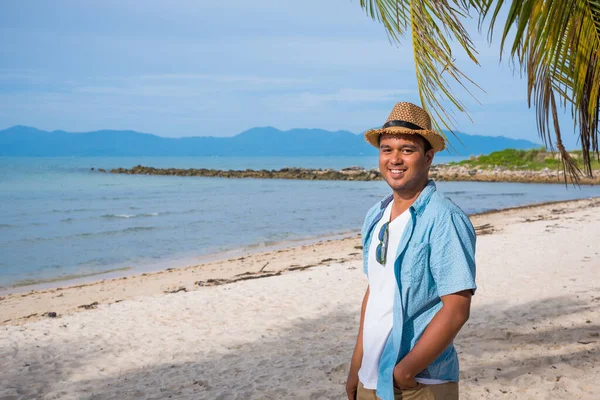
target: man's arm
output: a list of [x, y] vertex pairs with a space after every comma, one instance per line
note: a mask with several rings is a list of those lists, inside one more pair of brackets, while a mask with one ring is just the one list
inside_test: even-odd
[[408, 388], [416, 386], [414, 377], [430, 365], [450, 344], [469, 317], [471, 300], [471, 296], [476, 288], [475, 281], [476, 268], [475, 261], [476, 234], [470, 221], [464, 213], [455, 211], [439, 219], [436, 232], [432, 232], [433, 237], [440, 238], [430, 248], [430, 269], [443, 305], [427, 326], [423, 334], [414, 347], [396, 366], [394, 370], [394, 378], [399, 388]]
[[423, 334], [414, 347], [396, 366], [394, 370], [394, 379], [397, 386], [401, 389], [413, 388], [417, 385], [414, 377], [432, 363], [450, 344], [458, 333], [469, 317], [472, 292], [471, 290], [465, 290], [460, 292], [443, 296], [441, 298], [443, 305], [428, 325]]
[[365, 314], [370, 290], [368, 285], [362, 303], [359, 330], [352, 358], [346, 385], [346, 389], [349, 400], [354, 400], [359, 381], [358, 376], [358, 372], [362, 364], [363, 350], [363, 332], [364, 318]]

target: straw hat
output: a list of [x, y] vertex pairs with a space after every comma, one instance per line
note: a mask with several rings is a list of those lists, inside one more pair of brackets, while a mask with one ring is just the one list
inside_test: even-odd
[[379, 148], [379, 139], [381, 134], [416, 134], [420, 135], [430, 143], [435, 153], [445, 149], [445, 141], [442, 135], [432, 130], [431, 125], [431, 120], [426, 111], [416, 105], [406, 102], [399, 102], [394, 107], [382, 128], [369, 130], [365, 132], [365, 139], [372, 145]]

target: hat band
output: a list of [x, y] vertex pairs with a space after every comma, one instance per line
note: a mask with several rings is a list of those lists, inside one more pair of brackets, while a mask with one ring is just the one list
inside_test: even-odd
[[415, 124], [406, 121], [400, 120], [390, 120], [383, 125], [382, 128], [383, 129], [390, 127], [402, 127], [415, 130], [422, 130], [424, 129]]

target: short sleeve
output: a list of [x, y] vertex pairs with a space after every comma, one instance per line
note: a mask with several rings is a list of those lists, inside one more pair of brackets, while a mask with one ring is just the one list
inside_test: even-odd
[[472, 225], [466, 214], [454, 212], [447, 215], [440, 221], [433, 233], [435, 236], [431, 238], [430, 266], [432, 275], [437, 287], [439, 297], [471, 289], [474, 295], [476, 287], [475, 280], [476, 271], [475, 258], [476, 236]]
[[361, 240], [363, 248], [363, 271], [368, 278], [368, 253], [369, 247], [366, 241], [367, 235], [372, 223], [375, 223], [374, 218], [381, 209], [381, 203], [376, 203], [367, 213], [366, 217], [365, 217], [361, 231]]

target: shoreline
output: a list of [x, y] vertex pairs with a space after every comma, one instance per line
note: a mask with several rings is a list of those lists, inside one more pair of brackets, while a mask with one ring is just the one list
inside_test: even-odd
[[[151, 274], [168, 270], [189, 268], [211, 263], [235, 260], [244, 257], [307, 245], [313, 245], [323, 241], [332, 241], [350, 238], [356, 236], [356, 231], [342, 231], [338, 232], [282, 241], [254, 244], [235, 249], [226, 249], [221, 251], [194, 256], [192, 255], [174, 258], [154, 263], [146, 263], [141, 266], [123, 266], [93, 273], [50, 278], [29, 283], [21, 280], [11, 285], [0, 287], [0, 299], [4, 296], [43, 291], [66, 287], [92, 284], [100, 282]], [[494, 209], [468, 214], [470, 218], [509, 211], [522, 210], [551, 205], [591, 199], [593, 198], [576, 199], [534, 203], [518, 206]]]
[[355, 231], [344, 231], [336, 233], [331, 233], [290, 240], [253, 244], [235, 249], [231, 249], [195, 256], [180, 257], [155, 263], [138, 266], [119, 267], [93, 273], [71, 276], [50, 278], [30, 283], [17, 283], [12, 285], [0, 287], [0, 298], [8, 295], [42, 291], [85, 284], [91, 284], [104, 281], [155, 273], [173, 269], [178, 269], [201, 265], [214, 262], [233, 260], [243, 256], [247, 256], [305, 245], [312, 245], [322, 241], [329, 241], [349, 238], [355, 235]]
[[[132, 274], [125, 276], [67, 285], [63, 284], [43, 289], [26, 291], [22, 290], [0, 296], [0, 325], [21, 325], [31, 321], [46, 318], [53, 313], [59, 317], [80, 311], [145, 296], [159, 296], [164, 294], [195, 291], [208, 286], [218, 286], [244, 280], [261, 278], [286, 274], [294, 271], [310, 269], [336, 263], [343, 264], [359, 261], [363, 258], [359, 233], [350, 234], [338, 239], [314, 238], [301, 245], [289, 246], [289, 242], [281, 243], [281, 248], [241, 254], [236, 257], [222, 258], [179, 268], [169, 268], [158, 271]], [[479, 236], [501, 232], [507, 225], [553, 219], [560, 215], [578, 210], [600, 206], [600, 197], [533, 204], [473, 214], [469, 216]]]

